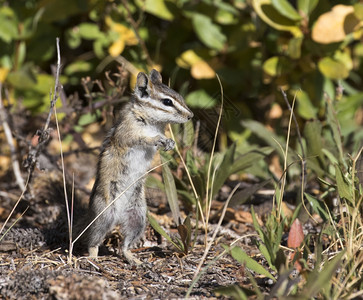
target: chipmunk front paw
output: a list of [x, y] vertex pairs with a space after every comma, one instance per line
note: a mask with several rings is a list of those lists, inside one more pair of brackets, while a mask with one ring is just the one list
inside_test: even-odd
[[162, 137], [157, 141], [156, 146], [159, 148], [164, 148], [164, 151], [168, 151], [174, 149], [175, 143], [175, 141], [171, 139], [168, 139], [164, 137]]

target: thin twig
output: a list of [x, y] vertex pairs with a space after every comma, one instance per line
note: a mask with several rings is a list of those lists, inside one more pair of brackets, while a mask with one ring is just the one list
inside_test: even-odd
[[60, 51], [59, 42], [59, 38], [56, 38], [57, 57], [57, 61], [55, 79], [55, 83], [53, 96], [50, 102], [50, 108], [46, 122], [43, 129], [37, 131], [35, 135], [39, 136], [38, 143], [35, 147], [31, 147], [27, 157], [23, 163], [24, 167], [28, 170], [29, 178], [29, 182], [31, 182], [32, 176], [38, 157], [49, 138], [49, 134], [50, 130], [49, 126], [51, 117], [53, 113], [53, 108], [55, 107], [59, 92], [60, 87], [59, 80], [60, 70], [61, 66]]
[[0, 120], [2, 124], [7, 141], [10, 149], [10, 153], [12, 164], [12, 166], [14, 174], [17, 184], [21, 190], [25, 190], [25, 186], [24, 181], [21, 175], [20, 167], [19, 160], [18, 162], [16, 151], [11, 130], [7, 122], [6, 110], [3, 104], [2, 97], [2, 82], [0, 82]]
[[207, 245], [204, 252], [203, 256], [201, 259], [196, 271], [193, 279], [196, 279], [204, 262], [215, 239], [217, 234], [218, 233], [223, 220], [230, 201], [235, 192], [239, 187], [241, 183], [238, 183], [232, 191], [225, 203], [224, 208], [221, 215], [218, 223], [216, 228], [213, 233], [212, 239], [211, 240]]
[[147, 49], [146, 45], [144, 41], [140, 36], [138, 30], [138, 28], [139, 24], [133, 19], [132, 14], [130, 10], [128, 5], [128, 1], [124, 0], [121, 0], [127, 12], [127, 17], [132, 27], [140, 45], [146, 57], [147, 62], [149, 66], [153, 66], [154, 64]]
[[[219, 76], [216, 73], [216, 76], [220, 86], [221, 98], [221, 105], [216, 128], [210, 158], [207, 174], [206, 191], [206, 198], [205, 196], [206, 202], [205, 206], [206, 208], [205, 216], [206, 218], [206, 224], [208, 225], [209, 218], [210, 214], [211, 203], [213, 196], [213, 190], [210, 191], [210, 197], [209, 194], [209, 183], [210, 179], [211, 171], [214, 155], [217, 139], [220, 125], [222, 117], [224, 102], [224, 92], [222, 84]], [[207, 237], [208, 229], [206, 225], [205, 230], [205, 242], [207, 245]]]

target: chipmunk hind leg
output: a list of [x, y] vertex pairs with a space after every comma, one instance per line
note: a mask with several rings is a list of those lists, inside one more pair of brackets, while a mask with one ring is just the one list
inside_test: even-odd
[[125, 257], [129, 263], [139, 265], [143, 263], [139, 259], [135, 258], [129, 249], [134, 243], [138, 241], [143, 234], [146, 226], [146, 203], [142, 187], [140, 189], [136, 189], [134, 194], [129, 201], [130, 205], [123, 213], [121, 222], [122, 232], [124, 238], [122, 251]]
[[[85, 238], [88, 248], [89, 256], [95, 258], [99, 257], [98, 256], [99, 245], [103, 242], [108, 232], [110, 232], [114, 226], [114, 224], [113, 219], [110, 213], [105, 212], [104, 215], [102, 215], [96, 220], [95, 221], [85, 233]], [[93, 220], [94, 219], [90, 219], [89, 222]]]

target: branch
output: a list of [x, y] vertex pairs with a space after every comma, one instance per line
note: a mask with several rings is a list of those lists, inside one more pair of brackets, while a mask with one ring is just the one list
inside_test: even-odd
[[36, 146], [31, 146], [27, 157], [23, 163], [24, 167], [28, 170], [29, 178], [29, 182], [31, 181], [32, 175], [39, 156], [49, 138], [50, 129], [49, 126], [51, 117], [53, 113], [56, 102], [57, 101], [60, 88], [59, 79], [61, 63], [60, 55], [59, 38], [56, 38], [57, 56], [57, 61], [55, 79], [55, 83], [53, 96], [51, 94], [50, 108], [46, 122], [43, 129], [37, 130], [36, 134], [39, 138], [38, 137], [38, 142]]
[[24, 181], [21, 175], [20, 166], [20, 165], [17, 159], [16, 151], [11, 130], [7, 122], [7, 117], [5, 108], [2, 101], [2, 82], [0, 82], [0, 120], [2, 124], [4, 131], [10, 150], [12, 165], [13, 170], [14, 174], [17, 184], [21, 190], [25, 190], [25, 186]]
[[127, 16], [130, 23], [134, 30], [136, 37], [137, 38], [142, 49], [146, 57], [147, 62], [149, 66], [153, 66], [154, 63], [153, 62], [148, 51], [144, 41], [140, 36], [138, 30], [138, 28], [139, 24], [133, 19], [132, 14], [130, 10], [128, 5], [128, 1], [124, 0], [121, 0], [127, 12]]

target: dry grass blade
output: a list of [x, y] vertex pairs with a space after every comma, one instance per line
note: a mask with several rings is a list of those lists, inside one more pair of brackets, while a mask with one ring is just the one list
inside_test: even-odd
[[[186, 172], [187, 176], [192, 188], [194, 195], [196, 199], [196, 202], [201, 213], [202, 222], [204, 227], [206, 227], [206, 225], [205, 216], [204, 216], [200, 201], [200, 198], [197, 192], [189, 170], [186, 164], [184, 159], [179, 150], [177, 143], [176, 143], [174, 148], [180, 158]], [[175, 137], [170, 124], [169, 125], [169, 130], [172, 138], [175, 142]]]
[[[221, 98], [221, 106], [219, 114], [216, 128], [213, 143], [212, 149], [211, 151], [207, 174], [206, 191], [206, 202], [205, 206], [206, 210], [205, 214], [206, 218], [206, 223], [208, 226], [208, 220], [209, 222], [211, 204], [213, 195], [212, 190], [210, 192], [210, 197], [209, 194], [209, 187], [210, 181], [211, 171], [214, 155], [217, 139], [220, 125], [222, 117], [224, 101], [224, 92], [222, 84], [218, 74], [216, 74], [216, 76], [220, 86]], [[205, 242], [207, 245], [207, 240], [208, 228], [209, 227], [205, 226]]]
[[210, 241], [207, 245], [206, 247], [203, 255], [198, 266], [193, 279], [195, 279], [198, 275], [208, 253], [218, 233], [223, 220], [230, 201], [232, 197], [240, 185], [240, 183], [236, 185], [230, 194], [225, 203], [223, 210], [216, 228]]

